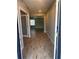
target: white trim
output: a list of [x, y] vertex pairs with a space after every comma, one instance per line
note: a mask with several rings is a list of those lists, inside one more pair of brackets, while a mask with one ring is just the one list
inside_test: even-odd
[[27, 29], [29, 39], [31, 36], [30, 30], [31, 32], [30, 27], [30, 18], [28, 13], [27, 15], [27, 23], [28, 21]]
[[46, 18], [44, 14], [44, 33], [46, 33]]
[[[26, 16], [27, 17], [27, 21], [26, 19], [27, 23], [26, 21], [27, 25], [27, 34], [29, 38], [31, 37], [30, 30], [30, 22], [29, 13], [21, 7], [19, 7], [19, 11], [20, 10], [24, 11], [27, 15], [23, 15], [19, 14], [22, 16]], [[22, 25], [22, 24], [21, 23], [21, 25]]]
[[58, 4], [59, 0], [56, 0], [56, 13], [55, 17], [56, 15], [55, 20], [55, 33], [54, 44], [54, 59], [55, 59], [56, 51], [56, 43], [57, 31], [56, 33], [57, 29], [57, 22], [58, 10]]
[[26, 10], [19, 6], [19, 9], [23, 11], [28, 14], [28, 12]]

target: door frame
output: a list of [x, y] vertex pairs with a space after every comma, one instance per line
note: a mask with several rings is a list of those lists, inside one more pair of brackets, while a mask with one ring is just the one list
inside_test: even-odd
[[[19, 6], [19, 12], [21, 17], [21, 12], [20, 11], [22, 11], [26, 13], [27, 15], [26, 14], [26, 19], [27, 23], [26, 21], [27, 25], [27, 35], [25, 35], [21, 34], [25, 37], [29, 37], [30, 38], [31, 37], [30, 28], [30, 17], [29, 12], [24, 9], [20, 7]], [[24, 14], [23, 16], [25, 16]], [[22, 26], [22, 23], [21, 24]], [[22, 27], [21, 26], [21, 28], [22, 28]]]
[[[55, 17], [56, 15], [55, 20], [55, 32], [54, 45], [54, 59], [61, 59], [61, 33], [62, 32], [58, 32], [59, 29], [61, 31], [61, 27], [60, 29], [61, 26], [61, 4], [61, 0], [56, 0], [56, 13]], [[57, 39], [59, 35], [60, 33], [60, 35], [59, 39]], [[58, 22], [59, 20], [60, 24], [59, 25]], [[59, 28], [58, 29], [58, 25], [60, 26]], [[57, 48], [59, 48], [60, 46], [60, 49]]]
[[18, 9], [17, 17], [18, 19], [17, 18], [18, 22], [18, 26], [19, 34], [20, 44], [21, 48], [20, 46], [21, 52], [21, 59], [23, 59], [23, 51], [24, 47], [23, 38], [22, 28], [21, 15], [21, 11], [20, 13], [21, 10], [25, 12], [26, 14], [27, 12], [28, 22], [28, 29], [27, 27], [28, 31], [28, 37], [30, 37], [30, 29], [29, 31], [30, 27], [29, 24], [30, 26], [29, 15], [29, 14], [26, 10], [19, 6]]

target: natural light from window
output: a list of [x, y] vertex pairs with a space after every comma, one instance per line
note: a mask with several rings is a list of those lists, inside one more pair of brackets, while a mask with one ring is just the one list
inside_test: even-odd
[[30, 20], [30, 25], [33, 26], [35, 26], [35, 20], [33, 19]]

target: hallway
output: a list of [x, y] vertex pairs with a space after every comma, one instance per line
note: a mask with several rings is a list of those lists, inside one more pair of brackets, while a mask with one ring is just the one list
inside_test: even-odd
[[[19, 32], [19, 36], [21, 40], [20, 39], [21, 43], [20, 41], [21, 49], [21, 59], [54, 59], [55, 55], [54, 57], [55, 53], [54, 55], [54, 47], [55, 47], [54, 45], [55, 41], [54, 43], [55, 35], [55, 29], [56, 13], [56, 0], [18, 0], [18, 5], [17, 3], [18, 9], [17, 7], [18, 11], [18, 22]], [[23, 17], [25, 18], [22, 18]]]
[[30, 38], [24, 38], [24, 52], [23, 50], [24, 54], [23, 52], [24, 55], [24, 59], [52, 59], [53, 57], [53, 47], [51, 42], [46, 33], [44, 33], [40, 31], [36, 31], [36, 33], [33, 29], [32, 33], [32, 37]]

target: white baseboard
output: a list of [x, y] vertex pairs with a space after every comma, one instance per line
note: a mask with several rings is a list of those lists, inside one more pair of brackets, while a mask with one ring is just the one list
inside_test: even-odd
[[53, 45], [54, 45], [54, 42], [52, 38], [49, 34], [48, 32], [47, 34]]

